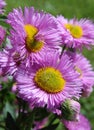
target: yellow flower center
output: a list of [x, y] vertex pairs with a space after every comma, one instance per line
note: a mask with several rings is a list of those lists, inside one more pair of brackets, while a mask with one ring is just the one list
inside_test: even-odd
[[42, 41], [38, 41], [35, 39], [35, 35], [38, 33], [38, 29], [35, 27], [29, 24], [26, 24], [24, 27], [26, 34], [27, 35], [25, 41], [26, 41], [26, 45], [27, 49], [31, 52], [36, 52], [40, 51], [43, 46], [44, 45]]
[[64, 89], [66, 81], [64, 80], [60, 71], [55, 69], [51, 67], [46, 67], [42, 68], [37, 71], [35, 76], [34, 79], [35, 82], [38, 86], [39, 87], [43, 90], [49, 93], [56, 93], [62, 91]]
[[82, 72], [80, 68], [76, 66], [75, 65], [75, 70], [81, 75], [79, 76], [81, 79], [82, 75]]
[[71, 34], [74, 38], [81, 38], [83, 34], [83, 31], [81, 27], [77, 25], [67, 24], [65, 24], [65, 28], [69, 30]]

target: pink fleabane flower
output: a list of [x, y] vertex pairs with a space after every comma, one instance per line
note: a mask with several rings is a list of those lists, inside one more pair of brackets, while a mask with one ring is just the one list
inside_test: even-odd
[[8, 50], [7, 49], [0, 52], [0, 66], [2, 69], [2, 75], [6, 75], [7, 74], [11, 75], [15, 75], [17, 70], [18, 70], [20, 63], [18, 60], [17, 62], [15, 58], [17, 54], [13, 53], [16, 51], [10, 50], [12, 49]]
[[81, 85], [82, 85], [79, 78], [77, 77], [80, 76], [76, 73], [75, 72], [73, 68], [74, 68], [72, 63], [68, 56], [65, 54], [60, 58], [59, 58], [60, 56], [58, 52], [52, 53], [47, 52], [43, 55], [42, 56], [42, 60], [40, 60], [40, 64], [35, 64], [30, 67], [31, 68], [25, 69], [24, 65], [21, 69], [19, 69], [16, 79], [17, 80], [18, 96], [25, 100], [28, 101], [31, 107], [35, 106], [36, 107], [42, 107], [47, 106], [47, 108], [53, 111], [54, 110], [58, 108], [60, 108], [60, 104], [62, 104], [67, 98], [72, 99], [73, 97], [78, 98], [79, 98], [81, 89]]
[[83, 87], [82, 92], [82, 96], [87, 96], [85, 97], [89, 96], [92, 91], [92, 88], [94, 84], [94, 72], [89, 60], [81, 54], [75, 53], [71, 55], [72, 57], [75, 68], [75, 69], [77, 72], [78, 74], [79, 72], [79, 77], [82, 81]]
[[63, 122], [65, 126], [68, 130], [91, 130], [91, 126], [87, 118], [81, 114], [80, 115], [79, 121], [63, 121]]
[[20, 54], [20, 57], [23, 58], [23, 54], [26, 59], [27, 57], [27, 64], [28, 66], [30, 61], [31, 63], [33, 60], [37, 60], [37, 57], [39, 57], [45, 49], [53, 47], [55, 48], [56, 46], [60, 44], [60, 36], [58, 31], [57, 30], [57, 22], [55, 17], [50, 14], [44, 13], [46, 12], [40, 11], [40, 12], [36, 10], [32, 7], [29, 8], [25, 7], [23, 13], [21, 8], [18, 9], [14, 9], [13, 12], [9, 13], [7, 22], [12, 26], [12, 30], [10, 31], [11, 35], [10, 38], [13, 48], [15, 48], [15, 51]]
[[3, 14], [4, 10], [3, 10], [6, 5], [6, 2], [4, 0], [0, 0], [0, 14]]
[[59, 24], [58, 25], [61, 32], [62, 38], [62, 44], [64, 44], [68, 47], [71, 48], [82, 49], [83, 46], [84, 48], [84, 46], [88, 48], [92, 45], [94, 45], [94, 26], [93, 22], [87, 19], [81, 19], [79, 20], [75, 19], [75, 18], [70, 20], [66, 19], [62, 16], [58, 16], [57, 19]]

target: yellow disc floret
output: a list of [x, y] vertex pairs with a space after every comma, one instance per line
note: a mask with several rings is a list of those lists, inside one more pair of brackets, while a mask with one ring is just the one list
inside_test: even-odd
[[65, 23], [65, 28], [69, 30], [71, 34], [74, 38], [81, 38], [83, 34], [83, 29], [78, 25], [66, 24]]
[[51, 67], [46, 67], [39, 69], [36, 73], [34, 79], [34, 80], [38, 87], [45, 91], [49, 93], [56, 93], [62, 91], [64, 89], [65, 85], [66, 82], [62, 76], [61, 72], [60, 71], [55, 69]]
[[35, 39], [35, 35], [38, 33], [38, 29], [35, 27], [29, 24], [26, 24], [24, 27], [26, 33], [26, 37], [25, 42], [26, 40], [26, 45], [27, 49], [31, 52], [38, 52], [43, 46], [43, 42], [42, 41], [38, 41]]

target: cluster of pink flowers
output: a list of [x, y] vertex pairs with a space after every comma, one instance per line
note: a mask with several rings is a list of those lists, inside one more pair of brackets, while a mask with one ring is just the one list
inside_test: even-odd
[[[15, 9], [11, 12], [9, 14], [6, 21], [11, 27], [9, 36], [7, 36], [6, 45], [0, 52], [0, 67], [2, 70], [2, 75], [12, 75], [16, 83], [16, 90], [17, 96], [28, 102], [31, 109], [38, 107], [46, 107], [47, 110], [58, 115], [61, 118], [63, 118], [63, 109], [66, 116], [67, 110], [67, 104], [72, 115], [72, 119], [77, 121], [71, 121], [71, 117], [69, 117], [69, 124], [65, 115], [62, 121], [69, 130], [80, 129], [78, 128], [90, 130], [90, 125], [85, 117], [80, 114], [80, 106], [79, 102], [78, 102], [80, 98], [89, 96], [92, 90], [94, 83], [94, 71], [88, 59], [82, 55], [82, 51], [84, 47], [91, 48], [94, 44], [94, 24], [91, 20], [85, 19], [78, 20], [74, 18], [74, 19], [69, 20], [65, 18], [61, 15], [56, 17], [50, 14], [43, 11], [39, 11], [34, 9], [34, 7], [25, 7], [23, 11], [21, 8]], [[2, 47], [5, 36], [5, 30], [0, 27], [1, 32], [0, 39], [0, 44]], [[81, 125], [80, 119], [87, 123]], [[79, 128], [76, 126], [80, 125]]]

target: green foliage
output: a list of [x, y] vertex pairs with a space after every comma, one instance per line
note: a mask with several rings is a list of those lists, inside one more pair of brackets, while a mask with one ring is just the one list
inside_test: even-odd
[[62, 14], [66, 17], [70, 18], [73, 17], [82, 18], [80, 17], [94, 18], [94, 12], [93, 14], [94, 8], [94, 0], [77, 0], [79, 1], [75, 0], [11, 0], [13, 1], [9, 0], [6, 0], [7, 3], [6, 12], [8, 12], [12, 10], [12, 8], [28, 6], [33, 6], [38, 9], [41, 9], [45, 11], [50, 12], [53, 14], [57, 15]]

